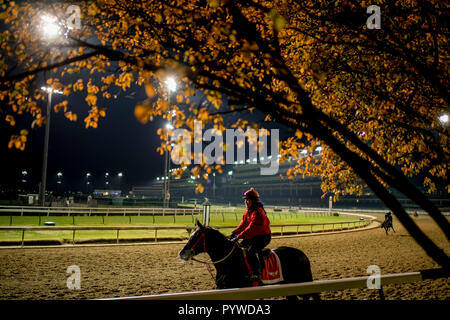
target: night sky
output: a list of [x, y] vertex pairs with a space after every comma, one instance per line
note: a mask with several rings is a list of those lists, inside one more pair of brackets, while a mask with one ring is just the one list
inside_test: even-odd
[[[65, 118], [63, 112], [58, 113], [52, 112], [49, 146], [48, 171], [48, 188], [55, 184], [57, 171], [63, 173], [64, 181], [71, 185], [75, 192], [85, 184], [87, 172], [91, 173], [93, 181], [104, 178], [106, 171], [117, 180], [117, 173], [123, 172], [122, 182], [125, 188], [135, 185], [144, 185], [158, 176], [162, 175], [164, 170], [163, 159], [156, 150], [161, 141], [155, 131], [164, 124], [163, 118], [144, 125], [137, 121], [134, 115], [134, 108], [137, 102], [146, 99], [144, 90], [140, 88], [132, 88], [129, 92], [123, 93], [115, 100], [99, 101], [99, 106], [107, 106], [107, 114], [105, 118], [100, 118], [98, 128], [85, 128], [84, 118], [89, 108], [82, 95], [69, 98], [69, 107], [78, 114], [78, 120], [74, 123]], [[29, 173], [28, 184], [37, 186], [41, 175], [45, 127], [31, 129], [31, 117], [27, 116], [20, 118], [16, 115], [16, 126], [10, 128], [7, 123], [2, 121], [0, 147], [4, 171], [1, 175], [0, 183], [11, 187], [20, 182], [23, 169]], [[26, 149], [22, 151], [7, 148], [10, 134], [19, 132], [22, 127], [29, 130], [28, 140]], [[53, 105], [64, 100], [61, 96], [53, 95]]]
[[[91, 188], [119, 188], [126, 192], [134, 186], [144, 186], [164, 174], [164, 158], [156, 149], [161, 143], [157, 130], [166, 125], [166, 120], [159, 118], [144, 125], [135, 118], [134, 109], [137, 103], [147, 99], [144, 88], [134, 85], [125, 92], [117, 88], [109, 90], [112, 95], [117, 94], [117, 99], [104, 100], [99, 93], [98, 107], [106, 107], [106, 118], [99, 118], [98, 127], [86, 129], [84, 120], [90, 108], [85, 101], [86, 92], [72, 94], [68, 97], [52, 94], [52, 106], [67, 99], [69, 103], [69, 109], [76, 113], [78, 117], [76, 123], [66, 119], [63, 112], [55, 113], [53, 107], [50, 128], [47, 185], [47, 190], [57, 190], [57, 172], [63, 172], [63, 191], [86, 192], [86, 173], [90, 173]], [[17, 124], [12, 128], [6, 121], [0, 121], [0, 150], [4, 170], [1, 174], [0, 185], [4, 189], [26, 189], [31, 192], [38, 192], [38, 185], [41, 180], [45, 126], [31, 128], [32, 117], [28, 115], [14, 115]], [[266, 117], [261, 113], [244, 111], [237, 114], [228, 114], [224, 116], [225, 126], [231, 129], [231, 124], [239, 117], [252, 121], [260, 122]], [[22, 128], [29, 131], [28, 140], [25, 151], [8, 148], [10, 134], [18, 134]], [[280, 139], [284, 138], [289, 134], [284, 127], [272, 122], [263, 124], [266, 129], [280, 128]], [[204, 95], [198, 92], [195, 96], [189, 98], [199, 106], [205, 106], [209, 104]], [[76, 77], [83, 78], [86, 83], [91, 76], [95, 85], [100, 79], [85, 72]], [[22, 181], [22, 171], [28, 171], [25, 185]], [[109, 185], [105, 185], [105, 172], [110, 174]], [[45, 83], [45, 78], [49, 75], [40, 75], [40, 83]], [[45, 111], [46, 100], [40, 103]], [[117, 177], [119, 171], [123, 173], [122, 179]], [[227, 104], [226, 97], [222, 103]]]

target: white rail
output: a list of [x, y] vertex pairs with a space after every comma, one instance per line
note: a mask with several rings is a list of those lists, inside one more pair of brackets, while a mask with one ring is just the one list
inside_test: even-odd
[[54, 207], [8, 206], [0, 206], [0, 214], [5, 213], [8, 215], [14, 213], [20, 213], [21, 217], [25, 214], [51, 215], [65, 215], [69, 216], [74, 215], [106, 215], [104, 216], [113, 215], [157, 215], [190, 215], [203, 213], [201, 208], [194, 209], [186, 208], [149, 208], [145, 207], [141, 208], [131, 207], [117, 208], [113, 207], [109, 208], [74, 207]]
[[[172, 293], [156, 295], [148, 295], [97, 299], [100, 300], [245, 300], [267, 298], [285, 296], [290, 296], [312, 294], [327, 291], [336, 291], [355, 288], [367, 288], [368, 280], [373, 281], [368, 278], [374, 276], [367, 276], [363, 277], [359, 277], [328, 280], [320, 280], [309, 282], [257, 287], [238, 288], [217, 290], [210, 290], [191, 292]], [[380, 275], [380, 287], [391, 284], [408, 283], [420, 281], [427, 279], [434, 279], [448, 277], [449, 275], [448, 270], [440, 269], [433, 269], [416, 272]]]
[[[24, 247], [25, 243], [25, 231], [72, 231], [72, 244], [75, 244], [76, 231], [96, 230], [94, 231], [107, 230], [114, 230], [117, 232], [116, 241], [117, 245], [119, 242], [119, 232], [122, 230], [132, 230], [136, 231], [143, 230], [154, 230], [154, 241], [158, 242], [158, 230], [186, 230], [189, 235], [195, 227], [191, 226], [122, 226], [65, 226], [0, 226], [0, 231], [21, 231], [21, 246]], [[273, 228], [280, 228], [281, 230], [280, 235], [287, 234], [291, 234], [295, 231], [285, 231], [284, 228], [289, 228], [296, 227], [296, 234], [300, 234], [299, 227], [306, 227], [310, 228], [310, 233], [319, 232], [351, 229], [364, 227], [370, 224], [373, 221], [372, 220], [341, 221], [342, 222], [322, 223], [294, 224], [280, 224], [272, 225]], [[232, 229], [236, 226], [216, 226], [215, 229]], [[313, 226], [322, 226], [321, 231], [313, 231]], [[332, 228], [325, 229], [325, 226], [332, 226]], [[305, 234], [309, 232], [301, 232]], [[334, 227], [340, 225], [340, 227]], [[348, 225], [345, 228], [344, 225]]]

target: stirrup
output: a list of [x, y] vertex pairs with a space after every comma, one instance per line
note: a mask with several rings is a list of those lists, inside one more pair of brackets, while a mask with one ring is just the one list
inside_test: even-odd
[[261, 279], [261, 274], [252, 273], [250, 276], [250, 278], [254, 280]]
[[250, 274], [250, 279], [254, 284], [261, 285], [263, 284], [261, 275], [253, 274], [251, 276]]

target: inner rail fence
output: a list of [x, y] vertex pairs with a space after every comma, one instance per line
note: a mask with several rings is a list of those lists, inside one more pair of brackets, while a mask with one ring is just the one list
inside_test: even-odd
[[103, 215], [107, 216], [112, 215], [138, 215], [136, 216], [145, 215], [181, 215], [198, 214], [202, 213], [202, 208], [144, 208], [136, 208], [132, 207], [114, 208], [115, 207], [107, 208], [75, 207], [44, 207], [22, 206], [0, 206], [0, 215], [18, 215], [22, 216], [27, 215], [42, 215], [50, 216], [63, 215], [67, 216], [78, 215], [85, 215], [89, 216], [94, 215]]
[[[76, 217], [100, 217], [102, 221], [92, 222], [97, 223], [105, 224], [105, 217], [128, 217], [128, 223], [132, 224], [132, 217], [142, 217], [141, 221], [138, 219], [134, 222], [150, 222], [146, 218], [151, 217], [152, 223], [161, 222], [161, 218], [166, 222], [173, 221], [173, 223], [181, 222], [186, 223], [187, 219], [178, 217], [189, 217], [193, 223], [203, 212], [203, 208], [102, 208], [76, 207], [44, 207], [22, 206], [0, 206], [0, 218], [3, 217], [2, 224], [8, 223], [5, 218], [9, 217], [9, 226], [14, 225], [13, 220], [17, 221], [15, 217], [21, 217], [25, 219], [29, 219], [29, 217], [36, 217], [36, 223], [39, 225], [46, 220], [44, 217], [71, 217], [71, 220], [64, 220], [64, 224], [70, 224], [75, 225]], [[336, 211], [330, 212], [323, 210], [295, 210], [275, 211], [268, 208], [267, 215], [272, 219], [278, 219], [282, 220], [293, 219], [300, 217], [315, 217], [335, 215], [355, 216], [367, 218], [373, 217], [359, 213], [355, 213]], [[242, 208], [211, 208], [210, 213], [210, 217], [218, 222], [234, 221], [239, 223], [245, 210]], [[25, 222], [19, 222], [20, 225], [34, 223], [30, 219]], [[127, 223], [124, 221], [115, 221], [115, 223]]]
[[[21, 246], [24, 247], [25, 243], [25, 232], [60, 231], [72, 231], [72, 244], [75, 245], [76, 241], [76, 232], [83, 231], [116, 231], [116, 244], [119, 244], [120, 239], [119, 235], [122, 230], [128, 231], [133, 230], [133, 231], [154, 230], [153, 242], [158, 242], [158, 230], [186, 230], [189, 236], [194, 228], [193, 226], [38, 226], [34, 227], [30, 226], [0, 226], [0, 231], [6, 232], [13, 231], [21, 231]], [[281, 224], [277, 224], [271, 225], [274, 236], [294, 235], [322, 232], [339, 231], [347, 230], [366, 227], [372, 222], [372, 219], [362, 219], [364, 220], [346, 221], [341, 221], [325, 223]], [[234, 229], [236, 226], [216, 226], [215, 229]], [[299, 229], [303, 227], [303, 231]]]
[[[155, 295], [150, 295], [110, 298], [96, 299], [99, 300], [245, 300], [271, 298], [275, 297], [290, 296], [314, 294], [329, 291], [337, 291], [346, 289], [365, 288], [369, 290], [369, 282], [373, 285], [377, 280], [373, 276], [369, 276], [326, 280], [319, 280], [310, 282], [275, 285], [271, 285], [259, 287], [235, 288], [231, 289], [209, 290], [191, 292], [171, 293]], [[411, 283], [430, 279], [432, 280], [449, 277], [449, 269], [428, 269], [416, 272], [379, 275], [379, 288], [373, 288], [379, 290], [380, 298], [384, 300], [384, 295], [382, 290], [383, 286], [394, 284]]]

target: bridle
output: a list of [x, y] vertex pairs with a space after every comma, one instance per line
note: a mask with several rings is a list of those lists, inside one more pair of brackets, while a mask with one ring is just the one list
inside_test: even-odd
[[[230, 252], [223, 258], [219, 260], [215, 261], [209, 260], [211, 261], [204, 261], [196, 259], [194, 257], [190, 258], [194, 261], [205, 264], [210, 265], [214, 265], [222, 262], [229, 258], [233, 252], [236, 246], [236, 244], [235, 242]], [[203, 240], [203, 249], [202, 253], [208, 252], [206, 250], [206, 239], [205, 232], [201, 230], [200, 229], [201, 234], [200, 236], [191, 248], [192, 249], [189, 250], [194, 251], [195, 247], [199, 244], [200, 240], [204, 239]]]

